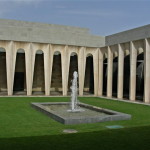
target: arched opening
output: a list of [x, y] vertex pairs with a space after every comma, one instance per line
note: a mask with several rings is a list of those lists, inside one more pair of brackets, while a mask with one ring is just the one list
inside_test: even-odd
[[107, 57], [105, 53], [104, 55], [103, 68], [103, 95], [106, 96], [107, 94]]
[[86, 63], [85, 72], [84, 87], [84, 92], [83, 90], [84, 94], [84, 95], [93, 94], [94, 94], [94, 73], [93, 60], [93, 56], [90, 54], [88, 54], [86, 58]]
[[62, 74], [61, 59], [61, 53], [58, 51], [56, 51], [53, 56], [53, 63], [52, 72], [51, 87], [51, 95], [57, 95], [61, 94], [62, 96]]
[[137, 56], [136, 72], [136, 99], [139, 100], [143, 101], [144, 91], [144, 53], [143, 52]]
[[23, 49], [19, 49], [17, 52], [16, 57], [15, 70], [14, 77], [13, 92], [15, 95], [25, 95], [26, 93], [26, 76], [25, 61], [25, 51]]
[[72, 82], [71, 82], [73, 78], [73, 72], [76, 71], [78, 72], [78, 60], [77, 53], [73, 52], [72, 54], [71, 52], [70, 59], [70, 63], [69, 70], [68, 83], [68, 94], [70, 94], [71, 90], [70, 88], [72, 84]]
[[36, 53], [35, 58], [34, 72], [33, 81], [33, 88], [32, 90], [34, 95], [44, 95], [45, 93], [45, 84], [44, 69], [44, 55], [42, 50], [38, 50]]
[[125, 56], [124, 61], [124, 80], [123, 84], [124, 82], [123, 87], [123, 98], [128, 99], [129, 99], [129, 95], [130, 83], [130, 54], [129, 54]]
[[0, 95], [7, 95], [7, 78], [6, 63], [6, 52], [4, 48], [0, 48]]
[[118, 58], [117, 54], [114, 54], [113, 65], [113, 79], [112, 83], [113, 81], [112, 86], [112, 95], [113, 97], [117, 97], [117, 91], [118, 77]]

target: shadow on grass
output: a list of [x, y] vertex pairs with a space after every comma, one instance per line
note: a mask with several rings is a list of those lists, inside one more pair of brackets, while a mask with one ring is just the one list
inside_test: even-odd
[[0, 150], [50, 150], [54, 149], [55, 150], [68, 150], [66, 149], [73, 150], [81, 150], [79, 149], [86, 150], [146, 150], [150, 149], [150, 125], [145, 127], [126, 128], [122, 129], [114, 130], [109, 130], [94, 132], [83, 133], [71, 134], [56, 135], [50, 136], [27, 137], [7, 138], [1, 138], [0, 141]]

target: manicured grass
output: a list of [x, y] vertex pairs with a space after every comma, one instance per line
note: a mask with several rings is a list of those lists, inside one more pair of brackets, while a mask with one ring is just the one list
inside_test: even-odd
[[[14, 150], [37, 149], [35, 150], [54, 149], [64, 150], [69, 149], [104, 149], [109, 150], [113, 149], [117, 150], [132, 149], [140, 149], [145, 150], [150, 149], [150, 106], [147, 106], [109, 100], [92, 97], [85, 97], [79, 98], [81, 102], [118, 111], [131, 114], [133, 119], [124, 121], [116, 121], [101, 123], [86, 124], [74, 125], [64, 125], [57, 122], [48, 117], [32, 108], [30, 104], [31, 102], [35, 102], [68, 101], [70, 98], [60, 97], [47, 98], [45, 97], [13, 97], [11, 98], [5, 97], [0, 99], [0, 150], [6, 150], [10, 149]], [[79, 131], [77, 134], [62, 134], [63, 129], [75, 129]], [[125, 127], [123, 129], [119, 129], [111, 130], [106, 128], [107, 125], [121, 125]]]

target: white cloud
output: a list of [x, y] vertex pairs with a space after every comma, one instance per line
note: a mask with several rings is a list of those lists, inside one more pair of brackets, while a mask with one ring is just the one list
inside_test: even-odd
[[88, 15], [93, 16], [106, 17], [110, 16], [108, 17], [113, 16], [122, 16], [123, 14], [123, 13], [116, 11], [109, 11], [103, 10], [105, 11], [99, 10], [87, 10], [89, 11], [85, 10], [81, 11], [83, 10], [65, 10], [64, 13], [67, 13], [75, 15], [81, 15], [90, 16]]

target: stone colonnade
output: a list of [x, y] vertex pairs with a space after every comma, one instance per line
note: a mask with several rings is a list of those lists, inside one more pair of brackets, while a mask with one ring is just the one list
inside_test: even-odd
[[62, 93], [64, 96], [67, 95], [68, 85], [69, 67], [70, 63], [70, 59], [71, 53], [76, 53], [78, 58], [78, 64], [79, 84], [79, 95], [81, 96], [83, 95], [84, 85], [85, 70], [86, 62], [86, 58], [89, 54], [93, 56], [94, 79], [94, 93], [95, 97], [97, 95], [98, 87], [98, 58], [99, 48], [93, 48], [74, 46], [65, 45], [61, 45], [37, 43], [20, 42], [10, 41], [0, 41], [0, 48], [1, 48], [5, 49], [6, 55], [6, 64], [7, 84], [7, 89], [8, 95], [13, 95], [13, 91], [14, 79], [15, 72], [16, 58], [18, 50], [23, 49], [25, 53], [25, 60], [26, 84], [27, 96], [32, 95], [33, 79], [36, 53], [39, 49], [43, 52], [44, 60], [44, 70], [45, 90], [45, 95], [50, 95], [51, 87], [52, 68], [53, 66], [53, 57], [55, 52], [59, 52], [61, 55], [61, 60], [62, 80]]
[[109, 46], [101, 47], [99, 51], [99, 71], [98, 96], [103, 96], [103, 62], [106, 56], [107, 58], [107, 83], [106, 96], [108, 97], [112, 97], [113, 85], [113, 61], [114, 57], [118, 56], [118, 66], [117, 85], [117, 95], [116, 97], [120, 99], [123, 99], [124, 83], [126, 82], [126, 79], [124, 79], [124, 71], [125, 73], [124, 64], [125, 63], [124, 61], [126, 56], [129, 55], [130, 59], [130, 68], [127, 68], [131, 70], [130, 71], [129, 77], [130, 75], [129, 86], [129, 100], [134, 101], [136, 100], [136, 80], [137, 72], [136, 74], [137, 68], [137, 57], [140, 53], [144, 53], [144, 85], [143, 102], [148, 103], [150, 103], [150, 39], [142, 39], [144, 40], [132, 41], [128, 42]]
[[78, 63], [79, 85], [79, 95], [81, 96], [83, 95], [86, 63], [86, 58], [90, 53], [93, 57], [94, 85], [94, 96], [103, 96], [103, 78], [104, 74], [103, 70], [104, 64], [104, 59], [108, 58], [107, 59], [107, 83], [106, 96], [111, 98], [113, 91], [113, 59], [116, 58], [118, 59], [117, 85], [117, 98], [122, 99], [124, 92], [124, 83], [127, 81], [124, 78], [124, 71], [125, 73], [124, 65], [124, 61], [126, 56], [130, 56], [130, 71], [129, 78], [130, 76], [129, 85], [129, 100], [134, 101], [136, 100], [136, 73], [137, 57], [140, 53], [144, 53], [144, 92], [143, 101], [146, 103], [150, 103], [150, 66], [149, 68], [150, 62], [150, 39], [142, 39], [142, 40], [126, 42], [127, 43], [121, 43], [98, 48], [94, 48], [78, 46], [63, 45], [49, 44], [44, 44], [23, 42], [7, 41], [0, 41], [0, 48], [4, 48], [6, 52], [6, 59], [7, 89], [8, 95], [13, 95], [13, 89], [15, 69], [17, 51], [20, 49], [24, 49], [25, 55], [26, 85], [27, 95], [32, 95], [33, 78], [34, 74], [35, 56], [37, 51], [40, 50], [43, 52], [44, 60], [44, 69], [45, 91], [45, 95], [50, 95], [51, 87], [51, 82], [53, 62], [53, 57], [55, 52], [60, 52], [61, 56], [62, 80], [62, 93], [64, 96], [67, 95], [68, 89], [68, 81], [70, 61], [70, 57], [72, 53], [76, 53], [78, 58]]

